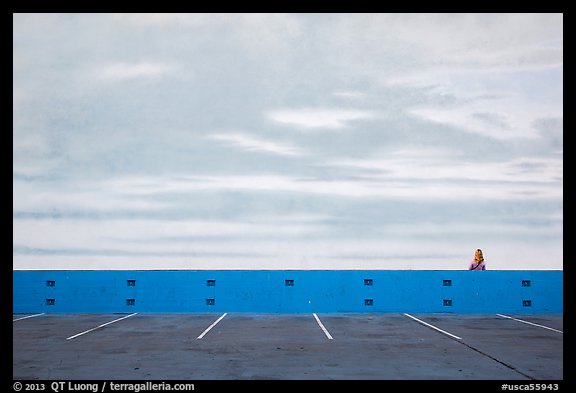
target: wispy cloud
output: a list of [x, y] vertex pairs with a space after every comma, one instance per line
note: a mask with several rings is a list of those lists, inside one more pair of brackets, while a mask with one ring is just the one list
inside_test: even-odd
[[535, 139], [538, 135], [536, 130], [531, 127], [531, 122], [529, 118], [515, 116], [513, 119], [502, 114], [495, 113], [477, 112], [472, 106], [468, 109], [458, 108], [443, 109], [431, 108], [421, 108], [408, 110], [413, 115], [435, 123], [446, 125], [462, 131], [481, 135], [500, 140], [508, 140], [520, 138], [530, 138]]
[[[212, 176], [144, 177], [135, 178], [125, 177], [112, 179], [102, 184], [101, 187], [114, 189], [121, 186], [124, 200], [129, 200], [137, 196], [203, 191], [226, 191], [241, 190], [253, 193], [266, 192], [282, 192], [355, 198], [400, 198], [454, 201], [459, 199], [500, 200], [551, 198], [562, 198], [562, 189], [558, 184], [561, 179], [562, 173], [558, 162], [545, 161], [531, 166], [529, 162], [517, 161], [509, 163], [488, 165], [483, 168], [470, 164], [462, 167], [414, 165], [408, 165], [401, 161], [361, 162], [355, 163], [343, 161], [334, 164], [365, 168], [392, 171], [393, 175], [372, 176], [366, 179], [350, 180], [326, 180], [319, 178], [312, 178], [278, 175]], [[506, 187], [502, 187], [502, 182], [506, 182]]]
[[207, 136], [208, 139], [219, 141], [229, 145], [234, 146], [246, 151], [272, 154], [288, 156], [300, 156], [306, 153], [301, 148], [285, 143], [279, 143], [254, 137], [246, 134], [230, 133], [228, 134], [216, 134]]
[[[232, 229], [237, 237], [233, 242], [225, 236], [210, 242], [186, 239], [186, 234], [195, 234], [210, 222], [200, 222], [190, 225], [175, 221], [162, 223], [154, 221], [122, 222], [110, 221], [101, 226], [67, 220], [22, 223], [14, 228], [14, 260], [23, 268], [43, 266], [52, 269], [78, 268], [78, 260], [83, 268], [134, 269], [160, 268], [231, 269], [249, 266], [253, 269], [311, 269], [334, 268], [335, 264], [344, 269], [428, 269], [431, 263], [438, 269], [465, 269], [471, 252], [480, 240], [484, 244], [491, 269], [514, 269], [513, 258], [520, 258], [525, 268], [539, 266], [537, 252], [546, 252], [553, 261], [562, 260], [562, 250], [547, 242], [532, 244], [524, 239], [535, 239], [552, 231], [555, 236], [562, 231], [559, 227], [530, 229], [518, 226], [479, 226], [473, 233], [473, 240], [463, 242], [461, 232], [470, 226], [463, 222], [452, 225], [428, 225], [413, 234], [409, 226], [373, 227], [379, 236], [368, 238], [361, 238], [351, 242], [329, 236], [315, 237], [316, 229], [304, 227], [298, 230], [296, 239], [284, 234], [274, 237], [267, 236], [264, 231], [275, 233], [278, 226], [271, 225], [258, 227], [259, 238], [244, 237], [239, 231], [255, 229], [248, 225], [240, 225], [235, 229], [228, 223], [216, 223], [211, 229]], [[486, 240], [485, 231], [497, 232], [502, 241]], [[163, 241], [169, 235], [180, 235], [180, 240]], [[420, 254], [414, 247], [414, 242], [427, 251]], [[547, 268], [562, 268], [555, 262], [550, 262]], [[495, 258], [496, 254], [507, 256], [513, 259]], [[42, 234], [31, 241], [30, 235]], [[66, 239], [74, 241], [72, 248]]]
[[[338, 160], [326, 163], [330, 165], [372, 170], [372, 175], [379, 174], [384, 177], [392, 179], [438, 181], [480, 181], [484, 183], [492, 182], [494, 188], [500, 188], [504, 182], [509, 187], [516, 187], [519, 183], [548, 184], [554, 187], [561, 185], [563, 177], [563, 161], [559, 158], [523, 157], [500, 161], [492, 162], [484, 160], [479, 161], [471, 157], [461, 157], [458, 165], [455, 165], [450, 156], [441, 154], [427, 155], [425, 151], [414, 150], [389, 155], [385, 158], [372, 159]], [[483, 186], [491, 187], [488, 183]]]
[[354, 100], [358, 100], [366, 97], [366, 93], [365, 93], [358, 91], [338, 91], [333, 93], [334, 96], [341, 98]]
[[[168, 220], [143, 219], [127, 220], [123, 219], [97, 220], [98, 226], [89, 220], [68, 219], [52, 220], [21, 219], [13, 221], [13, 234], [14, 244], [27, 245], [32, 248], [45, 249], [59, 249], [67, 247], [77, 249], [122, 249], [130, 251], [151, 251], [159, 249], [168, 249], [178, 242], [180, 250], [188, 250], [217, 251], [221, 244], [202, 241], [202, 237], [213, 237], [227, 243], [232, 236], [241, 239], [259, 237], [259, 239], [271, 238], [270, 234], [274, 234], [273, 239], [289, 238], [293, 236], [304, 236], [322, 232], [324, 226], [316, 221], [280, 221], [283, 225], [274, 222], [242, 220]], [[245, 251], [251, 249], [239, 243], [234, 246], [235, 251]], [[196, 236], [200, 241], [192, 241]]]
[[481, 112], [471, 114], [471, 118], [475, 120], [479, 120], [485, 123], [489, 126], [492, 126], [503, 131], [507, 130], [511, 128], [506, 117], [504, 115], [493, 113]]
[[120, 80], [144, 78], [157, 78], [168, 74], [175, 70], [175, 68], [172, 64], [153, 62], [139, 62], [137, 63], [114, 63], [102, 66], [96, 70], [96, 73], [99, 78], [106, 80]]
[[349, 127], [355, 121], [372, 119], [375, 115], [369, 111], [353, 109], [337, 109], [315, 108], [307, 108], [303, 109], [284, 109], [274, 110], [267, 113], [268, 117], [276, 122], [307, 129], [339, 129]]

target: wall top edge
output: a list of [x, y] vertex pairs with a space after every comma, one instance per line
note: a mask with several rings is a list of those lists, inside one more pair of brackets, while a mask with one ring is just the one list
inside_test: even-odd
[[[143, 272], [198, 272], [207, 271], [211, 272], [215, 271], [228, 272], [236, 271], [241, 272], [264, 272], [285, 271], [304, 272], [308, 271], [313, 272], [322, 272], [365, 271], [392, 272], [396, 271], [401, 272], [465, 272], [470, 271], [465, 269], [13, 269], [13, 272], [23, 272], [27, 271], [34, 272], [71, 272], [75, 271], [82, 272], [130, 272], [134, 271]], [[472, 272], [476, 274], [483, 274], [495, 272], [563, 272], [563, 269], [503, 269], [501, 270], [488, 270], [480, 272]]]

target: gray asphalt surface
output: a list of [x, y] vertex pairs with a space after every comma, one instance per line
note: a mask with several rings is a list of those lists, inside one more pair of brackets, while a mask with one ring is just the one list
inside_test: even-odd
[[243, 379], [324, 380], [337, 379], [360, 380], [563, 380], [563, 315], [433, 314], [317, 314], [317, 318], [312, 314], [259, 314], [237, 313], [215, 314], [140, 314], [22, 314], [13, 316], [13, 378], [35, 380], [234, 380]]

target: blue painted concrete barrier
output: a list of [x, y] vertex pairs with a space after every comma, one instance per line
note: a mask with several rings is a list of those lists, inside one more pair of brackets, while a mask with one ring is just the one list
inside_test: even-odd
[[13, 313], [90, 313], [113, 312], [250, 312], [293, 313], [316, 312], [331, 313], [352, 312], [383, 313], [387, 312], [452, 313], [511, 313], [522, 314], [563, 312], [563, 271], [509, 271], [401, 270], [141, 270], [86, 271], [68, 270], [15, 270], [13, 274]]

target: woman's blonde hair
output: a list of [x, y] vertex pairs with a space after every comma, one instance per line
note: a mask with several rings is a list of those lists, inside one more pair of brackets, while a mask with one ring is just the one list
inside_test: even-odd
[[484, 259], [483, 254], [481, 249], [477, 249], [476, 248], [474, 257], [475, 261], [479, 263], [484, 261]]

